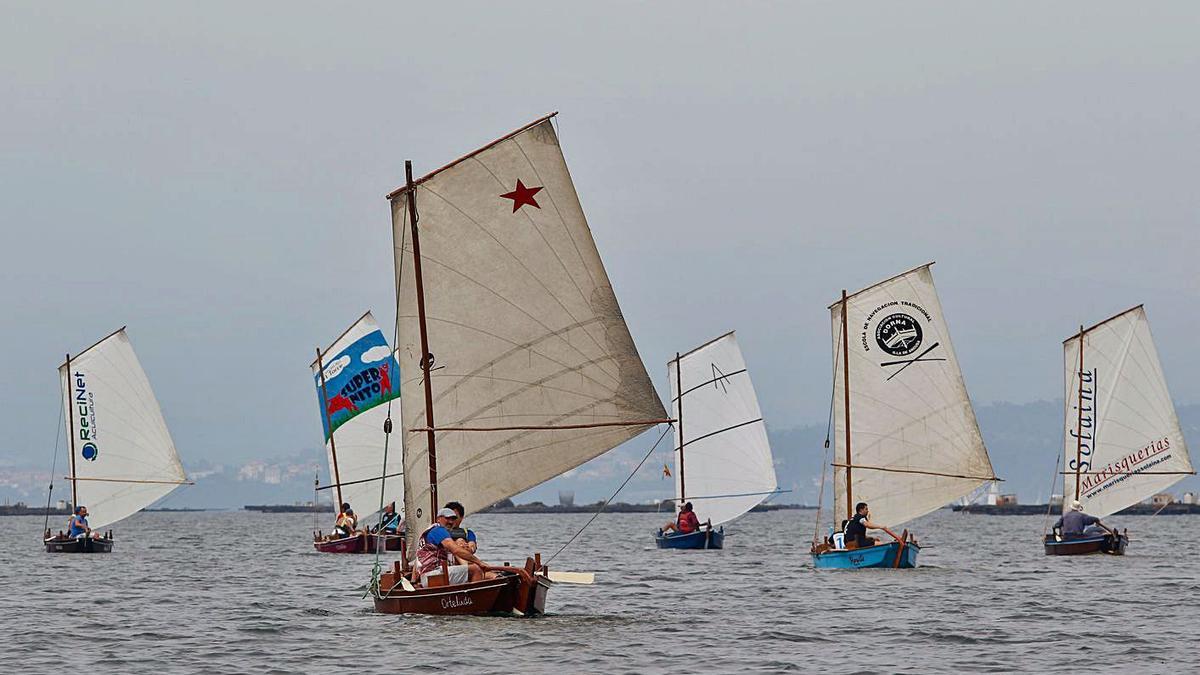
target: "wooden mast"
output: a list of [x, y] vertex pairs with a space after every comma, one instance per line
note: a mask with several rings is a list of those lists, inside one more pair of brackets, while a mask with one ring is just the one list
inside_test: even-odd
[[679, 498], [678, 506], [680, 511], [686, 500], [684, 464], [684, 430], [682, 418], [682, 405], [683, 389], [682, 385], [680, 363], [681, 357], [678, 351], [675, 359], [677, 388], [678, 392], [677, 401], [677, 418], [679, 433], [679, 445], [678, 468], [680, 481]]
[[1078, 385], [1077, 400], [1077, 451], [1075, 471], [1075, 500], [1079, 500], [1081, 483], [1082, 438], [1083, 400], [1083, 384], [1082, 377], [1084, 369], [1084, 341], [1085, 329], [1081, 324], [1079, 336], [1079, 364], [1077, 372]]
[[420, 362], [423, 377], [429, 474], [430, 490], [430, 520], [432, 521], [438, 510], [437, 476], [436, 461], [434, 408], [431, 382], [432, 356], [429, 349], [421, 258], [415, 201], [415, 189], [411, 160], [405, 160], [407, 208], [411, 229], [414, 263], [415, 286], [422, 354]]
[[846, 448], [845, 461], [846, 505], [846, 517], [851, 518], [854, 514], [852, 488], [851, 430], [850, 421], [850, 393], [848, 359], [848, 321], [847, 317], [848, 301], [847, 291], [843, 288], [842, 295], [842, 311], [841, 315], [844, 404], [845, 434], [845, 444]]
[[328, 412], [328, 400], [321, 351], [318, 347], [316, 351], [321, 391], [323, 416], [329, 429], [329, 440], [337, 502], [334, 508], [341, 514], [342, 497], [340, 475], [338, 467], [332, 420]]
[[70, 439], [69, 451], [70, 455], [71, 484], [72, 496], [72, 510], [77, 509], [79, 505], [77, 495], [76, 467], [75, 450], [75, 433], [73, 419], [74, 402], [71, 394], [73, 386], [73, 376], [71, 370], [71, 358], [68, 352], [66, 356], [67, 382], [66, 384], [67, 390], [67, 404], [69, 420], [68, 427], [68, 435]]

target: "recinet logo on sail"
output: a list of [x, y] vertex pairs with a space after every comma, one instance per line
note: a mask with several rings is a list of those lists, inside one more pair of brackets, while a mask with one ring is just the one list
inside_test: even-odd
[[98, 449], [95, 443], [98, 438], [95, 414], [94, 394], [88, 389], [84, 373], [76, 371], [74, 374], [73, 401], [78, 419], [78, 439], [87, 442], [82, 446], [81, 453], [84, 458], [93, 462], [98, 456]]

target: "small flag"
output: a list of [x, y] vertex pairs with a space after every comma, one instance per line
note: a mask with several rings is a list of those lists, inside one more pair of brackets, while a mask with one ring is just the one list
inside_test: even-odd
[[673, 476], [672, 475], [669, 466], [670, 465], [664, 464], [663, 469], [663, 476], [664, 478]]

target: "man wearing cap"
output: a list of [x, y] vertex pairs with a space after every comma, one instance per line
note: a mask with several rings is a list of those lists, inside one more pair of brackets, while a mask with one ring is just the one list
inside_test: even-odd
[[1082, 504], [1077, 500], [1073, 500], [1070, 505], [1070, 510], [1062, 515], [1055, 523], [1053, 527], [1061, 532], [1062, 538], [1069, 539], [1096, 536], [1104, 533], [1115, 535], [1115, 531], [1103, 524], [1098, 518], [1085, 513]]
[[[458, 585], [490, 578], [495, 575], [484, 570], [489, 566], [476, 556], [468, 546], [458, 543], [453, 539], [450, 529], [457, 520], [457, 515], [453, 509], [443, 508], [437, 513], [435, 522], [422, 533], [418, 540], [416, 571], [422, 585], [429, 586], [429, 578], [441, 575], [444, 565], [448, 576], [448, 585]], [[449, 564], [453, 561], [466, 564]]]
[[694, 512], [692, 502], [687, 502], [682, 507], [675, 522], [670, 522], [664, 525], [662, 529], [663, 533], [673, 530], [681, 534], [688, 534], [697, 531], [700, 526], [698, 518]]

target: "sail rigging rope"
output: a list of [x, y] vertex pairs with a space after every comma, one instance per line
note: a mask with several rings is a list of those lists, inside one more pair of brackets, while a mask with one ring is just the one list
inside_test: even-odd
[[[813, 542], [814, 547], [818, 544], [820, 536], [820, 527], [826, 474], [825, 470], [828, 463], [828, 452], [831, 442], [831, 434], [834, 416], [836, 399], [836, 379], [837, 369], [840, 357], [840, 351], [835, 344], [833, 366], [833, 371], [831, 379], [831, 395], [827, 425], [827, 430], [823, 448], [821, 470], [821, 474]], [[839, 323], [839, 342], [841, 338], [841, 327]]]
[[[378, 594], [379, 582], [382, 570], [380, 559], [381, 554], [386, 547], [386, 540], [383, 532], [384, 506], [390, 437], [393, 426], [392, 419], [392, 407], [393, 397], [387, 401], [387, 412], [383, 427], [385, 440], [380, 482], [379, 518], [372, 575], [366, 594]], [[398, 348], [398, 316], [400, 309], [400, 287], [405, 257], [400, 255], [395, 281], [393, 325], [393, 339], [389, 356], [392, 357]], [[413, 225], [420, 221], [415, 200], [415, 188], [404, 197], [411, 202], [411, 212], [413, 216]], [[401, 251], [408, 231], [402, 228]], [[406, 514], [402, 520], [405, 530], [410, 526]], [[393, 247], [393, 254], [395, 254], [395, 227], [392, 231]]]
[[583, 526], [555, 553], [546, 560], [546, 566], [550, 563], [581, 535], [617, 496], [636, 474], [655, 451], [661, 442], [673, 428], [673, 424], [667, 424], [663, 432], [650, 449], [630, 474], [610, 497], [603, 502], [599, 508]]
[[[1055, 483], [1057, 483], [1059, 474], [1059, 469], [1064, 455], [1060, 452], [1056, 460], [1056, 464], [1049, 494], [1047, 500], [1047, 509], [1043, 524], [1043, 538], [1047, 531], [1046, 526], [1049, 520], [1052, 507], [1054, 488]], [[1065, 499], [1065, 491], [1062, 499]]]
[[[48, 531], [48, 522], [50, 514], [50, 506], [51, 504], [58, 449], [61, 437], [61, 433], [64, 428], [62, 424], [64, 411], [64, 405], [60, 399], [60, 413], [56, 429], [56, 437], [52, 459], [52, 466], [45, 513], [44, 526], [44, 532]], [[72, 502], [72, 510], [76, 506]]]

